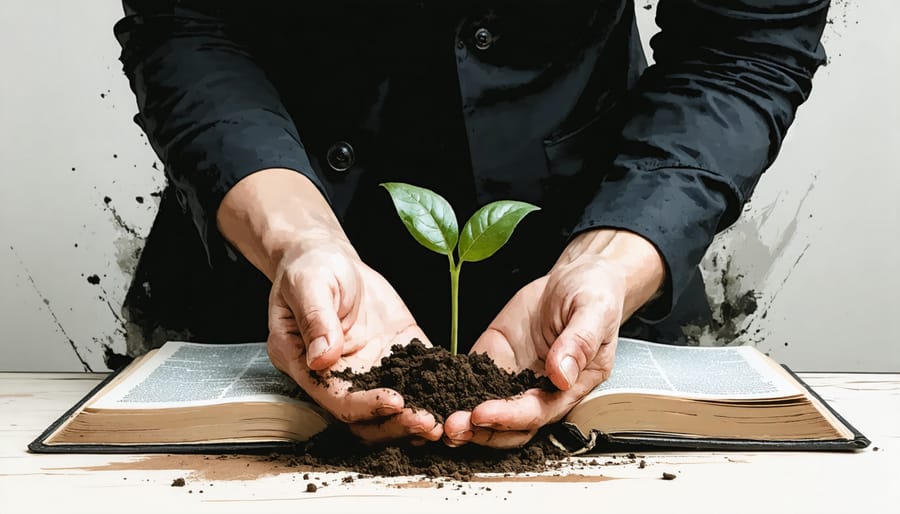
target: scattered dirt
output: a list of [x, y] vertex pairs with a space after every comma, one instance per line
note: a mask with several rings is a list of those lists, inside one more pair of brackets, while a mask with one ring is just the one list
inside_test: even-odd
[[186, 482], [184, 478], [183, 477], [179, 477], [175, 479], [174, 479], [171, 484], [172, 487], [184, 487]]
[[306, 492], [310, 493], [314, 493], [317, 492], [318, 488], [315, 484], [311, 482], [307, 484], [306, 488]]
[[661, 478], [664, 480], [674, 480], [676, 477], [676, 475], [672, 473], [667, 472], [663, 472]]
[[311, 469], [321, 471], [352, 471], [369, 475], [386, 477], [420, 475], [431, 477], [445, 477], [468, 482], [476, 473], [489, 473], [512, 474], [530, 472], [540, 472], [559, 468], [564, 465], [567, 455], [564, 451], [552, 445], [542, 432], [529, 444], [520, 449], [500, 450], [471, 445], [452, 449], [439, 442], [416, 446], [407, 444], [370, 446], [360, 442], [343, 427], [335, 425], [298, 448], [294, 454], [272, 454], [265, 459], [288, 468]]

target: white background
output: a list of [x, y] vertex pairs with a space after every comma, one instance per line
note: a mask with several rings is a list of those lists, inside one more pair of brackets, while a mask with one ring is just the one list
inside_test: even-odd
[[[0, 14], [0, 226], [0, 370], [103, 370], [104, 344], [121, 353], [126, 351], [118, 311], [157, 204], [152, 194], [163, 187], [161, 167], [132, 118], [136, 105], [117, 61], [119, 48], [111, 28], [122, 12], [119, 2], [93, 2], [2, 0]], [[742, 296], [755, 295], [757, 311], [733, 319], [731, 325], [695, 333], [700, 344], [753, 344], [798, 370], [900, 371], [900, 330], [898, 213], [900, 130], [900, 68], [898, 64], [900, 3], [891, 0], [833, 1], [825, 42], [831, 61], [815, 78], [813, 96], [802, 108], [775, 166], [765, 175], [740, 222], [717, 240], [704, 265], [711, 300], [718, 309]], [[642, 28], [648, 37], [654, 30], [655, 1], [636, 0]], [[97, 274], [99, 284], [89, 284], [87, 277]]]

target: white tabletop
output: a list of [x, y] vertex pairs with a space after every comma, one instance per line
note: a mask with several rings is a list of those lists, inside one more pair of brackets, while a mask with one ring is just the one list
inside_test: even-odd
[[[361, 512], [460, 512], [565, 512], [578, 507], [587, 512], [813, 512], [817, 513], [900, 512], [900, 374], [860, 374], [808, 373], [800, 375], [873, 443], [868, 449], [850, 453], [802, 452], [643, 452], [634, 462], [620, 454], [577, 457], [560, 472], [512, 477], [481, 476], [470, 482], [430, 481], [421, 477], [365, 478], [344, 484], [341, 480], [356, 473], [309, 472], [248, 456], [219, 459], [213, 456], [143, 455], [39, 455], [27, 453], [25, 446], [104, 377], [98, 374], [0, 373], [0, 514], [51, 512], [62, 514], [114, 512], [167, 514], [177, 512]], [[305, 492], [307, 482], [329, 483], [312, 494]], [[185, 478], [185, 487], [171, 487], [175, 478]], [[661, 480], [663, 471], [677, 475], [675, 480]], [[588, 465], [594, 459], [601, 465]]]

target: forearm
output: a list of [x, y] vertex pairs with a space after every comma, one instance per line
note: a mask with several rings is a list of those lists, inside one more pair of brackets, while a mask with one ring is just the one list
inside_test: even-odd
[[652, 242], [664, 259], [667, 274], [661, 298], [640, 315], [653, 321], [666, 317], [689, 284], [714, 236], [736, 221], [761, 175], [775, 157], [797, 108], [810, 94], [812, 76], [825, 57], [819, 41], [826, 19], [828, 0], [714, 2], [659, 1], [657, 21], [662, 31], [652, 39], [656, 64], [647, 69], [622, 105], [623, 119], [614, 160], [603, 173], [602, 182], [573, 230], [577, 232], [600, 227], [617, 227], [640, 235]]
[[243, 38], [246, 21], [227, 16], [211, 2], [185, 2], [175, 9], [158, 5], [166, 3], [125, 0], [126, 16], [115, 26], [115, 34], [122, 47], [123, 69], [135, 94], [139, 113], [135, 119], [165, 166], [165, 173], [177, 192], [180, 204], [191, 216], [214, 268], [225, 254], [223, 242], [215, 225], [220, 204], [225, 194], [257, 170], [288, 168], [304, 174], [321, 189], [305, 148], [275, 86]]
[[662, 257], [653, 244], [641, 236], [625, 230], [602, 228], [583, 232], [577, 236], [567, 245], [554, 267], [563, 266], [585, 258], [599, 258], [620, 270], [625, 282], [625, 293], [623, 311], [623, 320], [628, 318], [661, 291], [666, 275], [666, 267]]
[[274, 168], [256, 172], [237, 183], [225, 196], [217, 211], [217, 223], [220, 233], [253, 264], [271, 280], [275, 275], [279, 263], [287, 252], [300, 252], [324, 241], [336, 245], [349, 252], [355, 253], [331, 207], [318, 189], [307, 177], [293, 170]]

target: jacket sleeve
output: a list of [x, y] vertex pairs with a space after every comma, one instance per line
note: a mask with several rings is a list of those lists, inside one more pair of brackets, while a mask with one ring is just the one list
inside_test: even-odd
[[189, 210], [212, 263], [226, 247], [216, 229], [216, 211], [226, 193], [239, 181], [253, 172], [272, 167], [290, 168], [304, 174], [324, 192], [321, 181], [316, 177], [296, 128], [281, 101], [278, 93], [241, 39], [241, 31], [216, 12], [216, 7], [191, 8], [175, 6], [176, 2], [124, 0], [125, 16], [113, 29], [122, 49], [121, 62], [137, 100], [138, 112], [135, 118], [165, 166], [166, 173], [183, 208]]
[[773, 162], [796, 111], [810, 93], [813, 74], [826, 58], [820, 43], [829, 4], [829, 0], [755, 0], [689, 1], [659, 0], [656, 20], [661, 30], [651, 41], [656, 63], [647, 69], [624, 105], [625, 119], [615, 159], [574, 231], [603, 227], [623, 228], [644, 236], [658, 248], [668, 268], [664, 293], [640, 314], [646, 320], [665, 318], [687, 284], [716, 233], [734, 223], [763, 172]]

